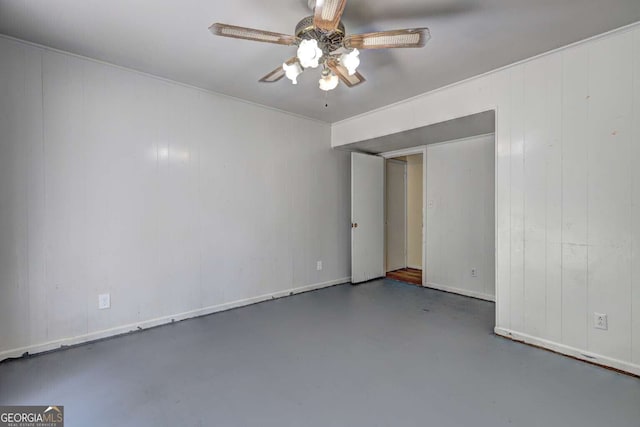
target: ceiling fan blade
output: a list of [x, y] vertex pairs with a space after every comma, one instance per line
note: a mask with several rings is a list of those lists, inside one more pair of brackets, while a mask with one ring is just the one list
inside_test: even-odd
[[298, 42], [298, 38], [294, 36], [243, 27], [236, 26], [218, 23], [214, 23], [209, 28], [212, 34], [220, 36], [243, 39], [261, 42], [265, 42], [286, 45], [293, 45]]
[[418, 28], [414, 29], [409, 29], [397, 30], [369, 33], [349, 36], [344, 39], [344, 46], [348, 48], [367, 49], [398, 48], [416, 48], [423, 47], [431, 37], [428, 28]]
[[348, 70], [344, 66], [340, 64], [335, 60], [327, 60], [327, 65], [340, 79], [343, 83], [349, 87], [353, 87], [358, 85], [366, 81], [364, 77], [358, 72], [352, 75], [348, 75]]
[[314, 25], [319, 29], [330, 32], [335, 30], [338, 26], [345, 7], [347, 0], [316, 0], [316, 4], [314, 12]]
[[[268, 83], [273, 83], [278, 81], [285, 76], [285, 72], [282, 66], [280, 66], [260, 79], [259, 82]], [[297, 57], [293, 57], [286, 61], [286, 65], [291, 65], [297, 61]]]

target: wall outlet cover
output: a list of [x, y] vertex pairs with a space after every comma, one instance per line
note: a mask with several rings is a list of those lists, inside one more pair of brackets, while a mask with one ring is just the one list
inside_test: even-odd
[[601, 313], [594, 313], [594, 328], [604, 330], [608, 330], [608, 321], [607, 314]]
[[319, 271], [323, 269], [323, 265], [322, 261], [317, 261], [317, 270]]
[[98, 297], [98, 308], [101, 309], [109, 309], [110, 307], [110, 294], [106, 293], [108, 294], [100, 294]]

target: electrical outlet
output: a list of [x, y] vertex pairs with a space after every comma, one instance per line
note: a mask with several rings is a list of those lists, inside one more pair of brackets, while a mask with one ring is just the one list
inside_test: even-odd
[[608, 323], [607, 314], [599, 313], [594, 313], [594, 328], [604, 330], [608, 330]]
[[477, 270], [478, 269], [474, 268], [472, 269], [471, 270], [471, 276], [473, 277], [477, 277], [478, 273], [477, 274]]
[[110, 294], [106, 293], [108, 294], [100, 294], [98, 297], [98, 308], [101, 309], [109, 309], [110, 307]]
[[319, 271], [323, 269], [323, 265], [322, 261], [317, 261], [317, 270]]

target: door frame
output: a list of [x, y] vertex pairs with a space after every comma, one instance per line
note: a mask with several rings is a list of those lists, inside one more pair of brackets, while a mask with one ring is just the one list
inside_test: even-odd
[[[403, 165], [404, 169], [404, 179], [403, 184], [404, 198], [404, 204], [403, 208], [404, 216], [404, 239], [403, 268], [407, 268], [408, 250], [408, 209], [407, 210], [408, 196], [407, 190], [408, 182], [408, 170], [406, 161], [399, 160], [392, 158], [385, 158], [385, 162], [390, 162]], [[385, 222], [385, 273], [388, 273], [387, 256], [388, 243], [386, 238], [387, 222], [387, 196], [386, 185], [387, 181], [386, 168], [385, 164], [385, 196], [384, 194], [385, 208], [384, 216]]]
[[[422, 180], [423, 184], [422, 201], [422, 286], [425, 286], [426, 282], [425, 266], [426, 264], [426, 235], [427, 207], [427, 195], [426, 193], [427, 189], [426, 182], [427, 174], [426, 167], [427, 145], [422, 145], [409, 148], [382, 153], [378, 154], [387, 160], [397, 157], [419, 154], [422, 154], [423, 158], [423, 173]], [[405, 215], [406, 213], [406, 203], [405, 205]], [[405, 186], [405, 193], [406, 191], [406, 184]], [[406, 221], [405, 223], [405, 229], [406, 227]]]

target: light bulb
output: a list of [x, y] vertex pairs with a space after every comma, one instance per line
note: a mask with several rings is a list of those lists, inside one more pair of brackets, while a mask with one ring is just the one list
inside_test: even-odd
[[321, 90], [328, 91], [332, 90], [336, 88], [339, 82], [339, 78], [335, 74], [331, 73], [327, 73], [323, 72], [322, 78], [319, 81], [319, 86]]
[[317, 68], [319, 65], [319, 61], [323, 54], [322, 50], [318, 46], [317, 40], [313, 39], [306, 39], [301, 42], [299, 47], [297, 51], [297, 56], [299, 60], [301, 66], [305, 68]]
[[341, 56], [341, 62], [343, 66], [347, 69], [350, 76], [355, 74], [356, 70], [360, 63], [359, 55], [359, 51], [354, 48], [350, 53], [346, 53]]
[[294, 62], [293, 64], [289, 65], [285, 62], [286, 63], [283, 63], [282, 67], [285, 72], [286, 77], [290, 79], [294, 85], [297, 84], [297, 77], [303, 72], [302, 68], [298, 62]]

